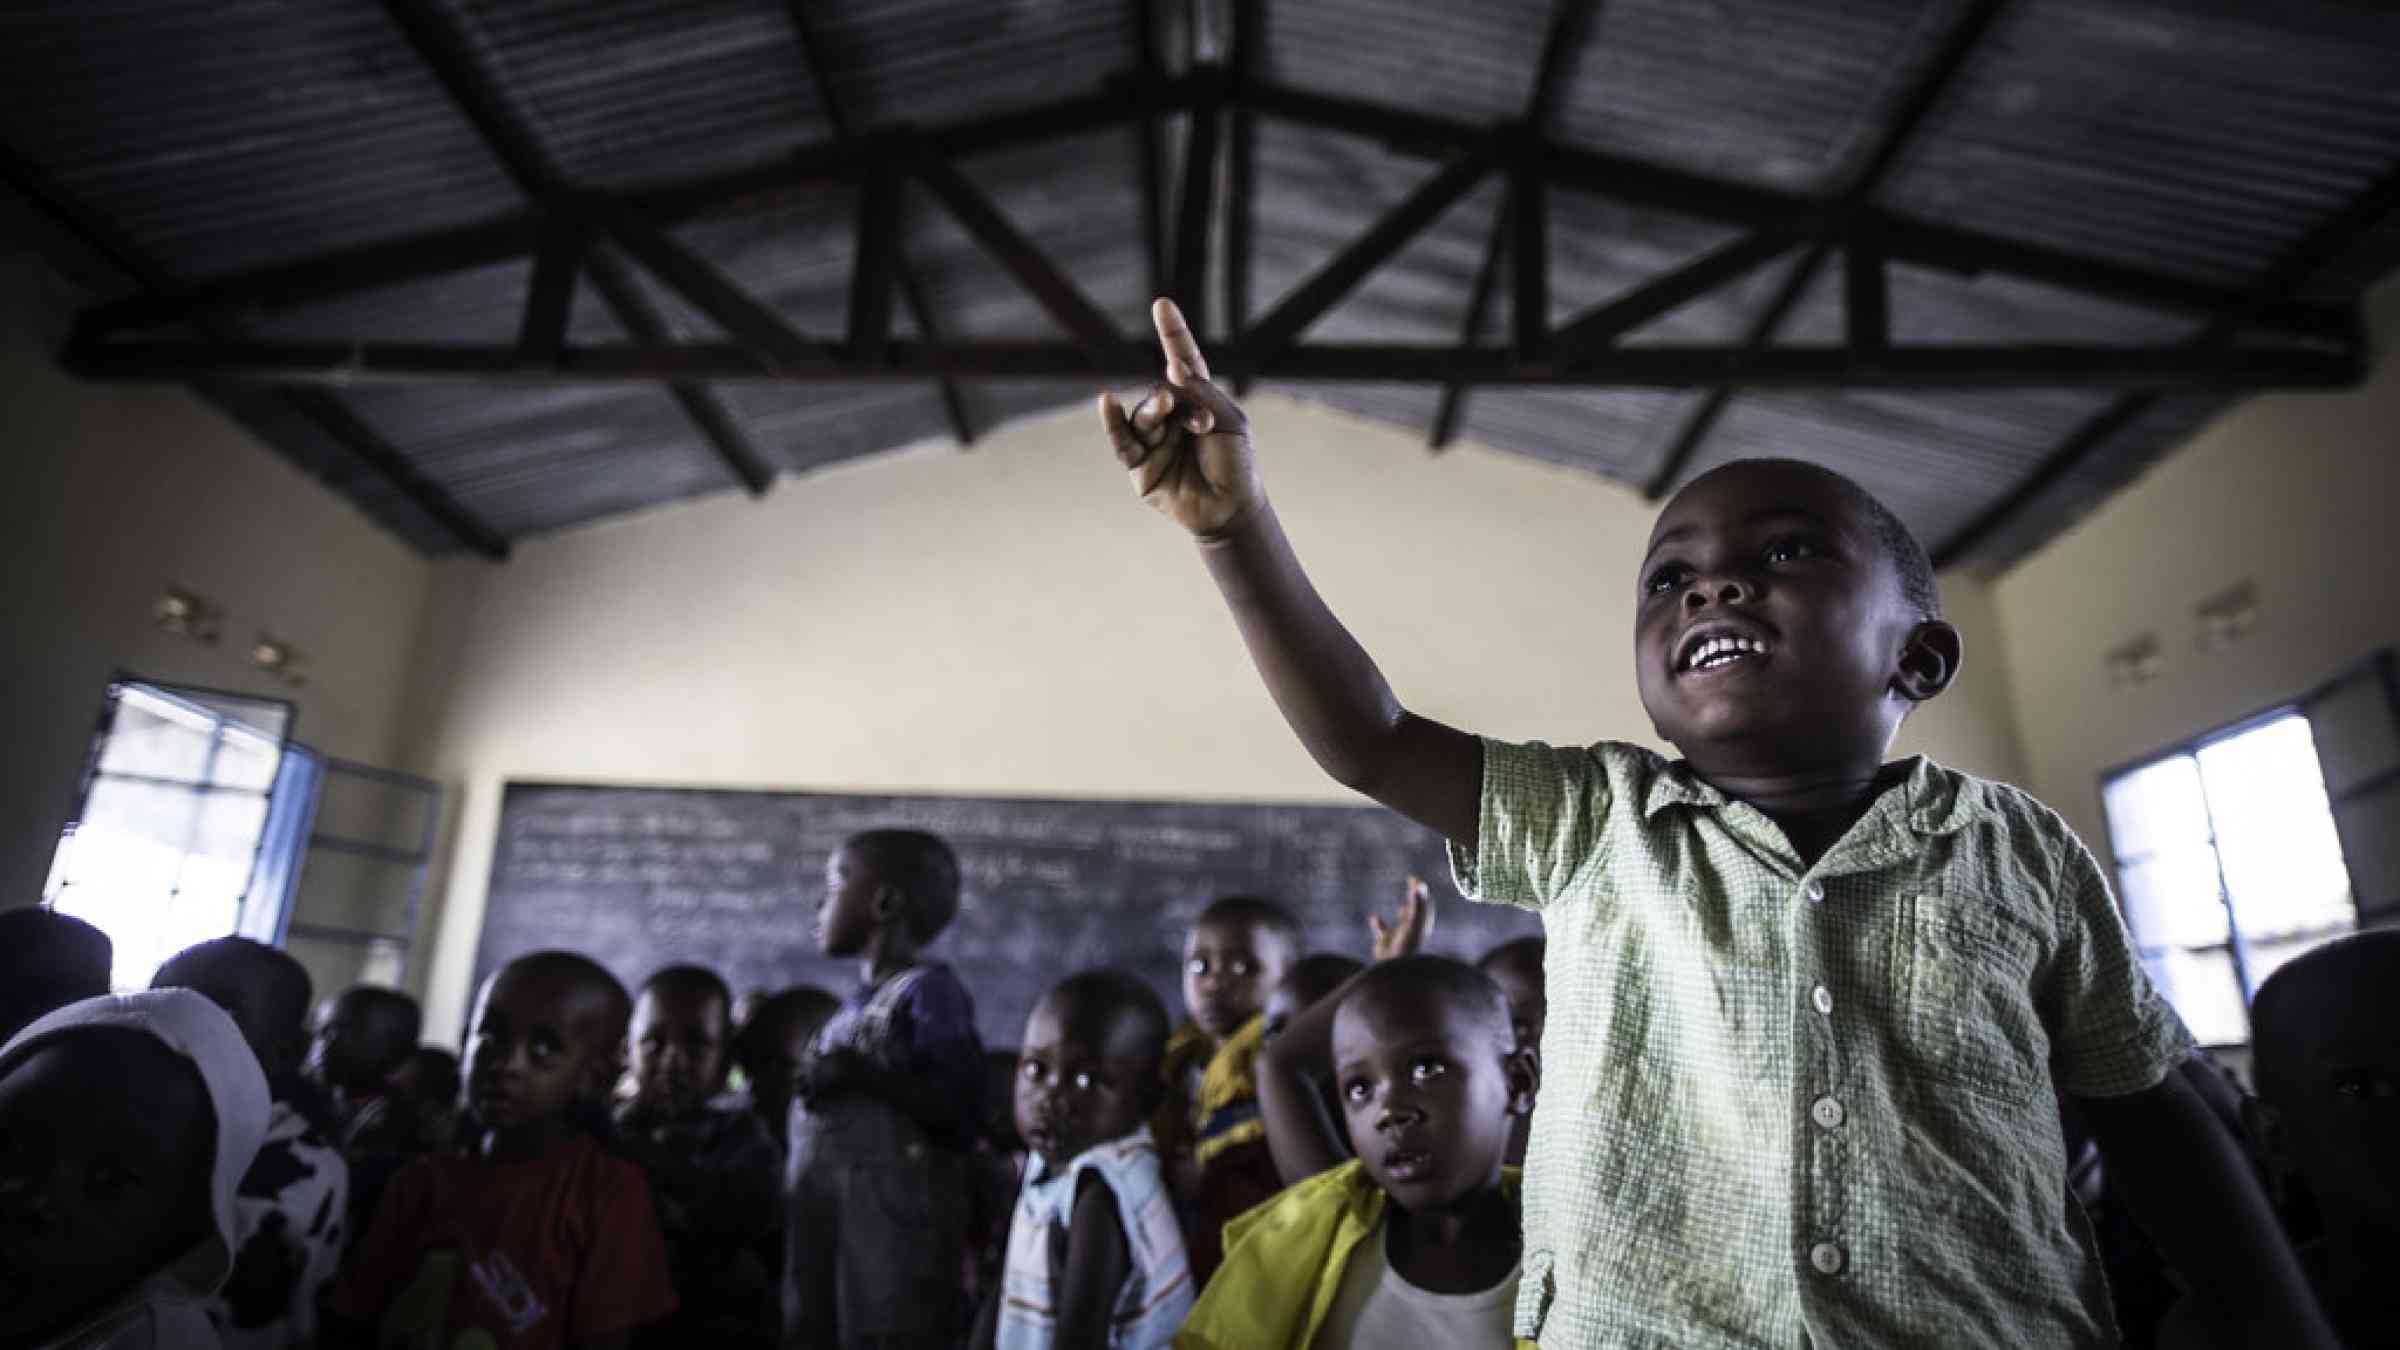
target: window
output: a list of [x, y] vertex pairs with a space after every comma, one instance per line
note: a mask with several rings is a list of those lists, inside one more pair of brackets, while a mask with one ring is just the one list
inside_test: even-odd
[[269, 901], [255, 883], [292, 715], [290, 703], [122, 679], [112, 684], [87, 766], [79, 810], [61, 839], [43, 895], [46, 904], [100, 927], [115, 944], [114, 984], [121, 989], [144, 988], [165, 958], [195, 942], [238, 931], [251, 932], [272, 918], [258, 912]]
[[2127, 922], [2148, 972], [2203, 1044], [2232, 1047], [2249, 1041], [2248, 1005], [2258, 986], [2282, 965], [2311, 948], [2361, 926], [2400, 917], [2387, 829], [2400, 780], [2400, 671], [2387, 650], [2295, 701], [2107, 776], [2102, 792]]

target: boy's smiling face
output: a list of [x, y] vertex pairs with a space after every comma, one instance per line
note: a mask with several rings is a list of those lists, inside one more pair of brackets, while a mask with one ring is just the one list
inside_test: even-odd
[[1331, 1035], [1335, 1082], [1353, 1146], [1365, 1170], [1392, 1199], [1414, 1214], [1438, 1211], [1497, 1183], [1516, 1116], [1531, 1111], [1535, 1086], [1531, 1055], [1511, 1048], [1513, 1033], [1496, 1011], [1481, 1015], [1455, 999], [1362, 988], [1340, 1006]]
[[1661, 513], [1638, 578], [1635, 654], [1641, 699], [1657, 730], [1701, 771], [1760, 776], [1880, 760], [1908, 706], [1939, 693], [1956, 671], [1958, 646], [1955, 630], [1918, 612], [1905, 597], [1897, 566], [1854, 493], [1831, 474], [1785, 460], [1730, 464], [1691, 483]]

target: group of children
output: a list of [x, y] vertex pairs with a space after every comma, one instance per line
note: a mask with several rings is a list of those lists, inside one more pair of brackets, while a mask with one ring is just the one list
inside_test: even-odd
[[[616, 1345], [1365, 1347], [1394, 1345], [1655, 1347], [2112, 1345], [2117, 1339], [2100, 1244], [2071, 1186], [2069, 1134], [2104, 1159], [2109, 1193], [2188, 1294], [2157, 1333], [2171, 1346], [2371, 1346], [2400, 1340], [2395, 1104], [2400, 1101], [2400, 932], [2359, 933], [2294, 961], [2266, 981], [2253, 1007], [2258, 1100], [2235, 1102], [2142, 970], [2098, 864], [2057, 816], [2020, 791], [1886, 752], [1903, 717], [1950, 685], [1963, 655], [1922, 550], [1884, 506], [1846, 478], [1794, 461], [1740, 461], [1696, 477], [1662, 511], [1634, 578], [1636, 683], [1655, 731], [1681, 758], [1611, 741], [1578, 750], [1479, 739], [1410, 712], [1312, 587], [1268, 502], [1247, 425], [1170, 302], [1158, 303], [1167, 378], [1130, 409], [1103, 397], [1105, 431], [1140, 495], [1190, 534], [1292, 731], [1333, 778], [1442, 834], [1462, 893], [1539, 911], [1546, 935], [1466, 964], [1421, 952], [1433, 910], [1421, 888], [1373, 930], [1372, 961], [1302, 952], [1290, 913], [1260, 896], [1220, 899], [1184, 935], [1184, 1026], [1139, 979], [1108, 969], [1068, 974], [1028, 1018], [1000, 1114], [967, 987], [925, 952], [959, 909], [957, 859], [929, 834], [871, 830], [829, 860], [817, 942], [862, 971], [850, 996], [780, 994], [743, 1010], [707, 970], [669, 966], [633, 994], [587, 958], [551, 951], [512, 960], [477, 993], [456, 1117], [431, 1102], [444, 1067], [416, 1057], [414, 1008], [388, 992], [345, 993], [295, 1066], [307, 982], [279, 952], [229, 939], [177, 957], [150, 993], [98, 998], [89, 940], [52, 933], [36, 979], [0, 982], [0, 1005], [35, 1020], [0, 1046], [0, 1343], [69, 1347], [188, 1346], [286, 1327], [276, 1340], [434, 1349]], [[745, 1067], [747, 1102], [717, 1096], [729, 1047]], [[994, 1192], [1014, 1197], [1004, 1224], [975, 1211]]]

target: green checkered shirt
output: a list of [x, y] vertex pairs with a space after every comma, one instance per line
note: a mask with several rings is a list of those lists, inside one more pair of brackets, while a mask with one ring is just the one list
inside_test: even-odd
[[2063, 1143], [2052, 1090], [2102, 1097], [2153, 1087], [2190, 1049], [2186, 1030], [2140, 969], [2097, 863], [2061, 819], [2023, 793], [1918, 760], [1813, 868], [1806, 868], [1775, 824], [1651, 752], [1619, 743], [1578, 750], [1487, 742], [1477, 849], [1451, 853], [1465, 895], [1540, 910], [1548, 936], [1543, 1077], [1526, 1166], [1524, 1266], [1516, 1331], [1548, 1347], [2083, 1346], [2116, 1342], [2088, 1224], [2065, 1192]]

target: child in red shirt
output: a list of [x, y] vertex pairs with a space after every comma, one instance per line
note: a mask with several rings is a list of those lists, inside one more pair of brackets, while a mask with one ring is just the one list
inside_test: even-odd
[[613, 1078], [630, 1011], [625, 988], [596, 963], [568, 952], [543, 952], [516, 959], [487, 980], [477, 1000], [466, 1067], [473, 1143], [465, 1153], [422, 1156], [396, 1176], [333, 1299], [335, 1344], [422, 1347], [432, 1350], [477, 1343], [513, 1350], [622, 1347], [637, 1328], [664, 1318], [677, 1306], [645, 1176], [572, 1125], [569, 1110], [603, 1100]]

